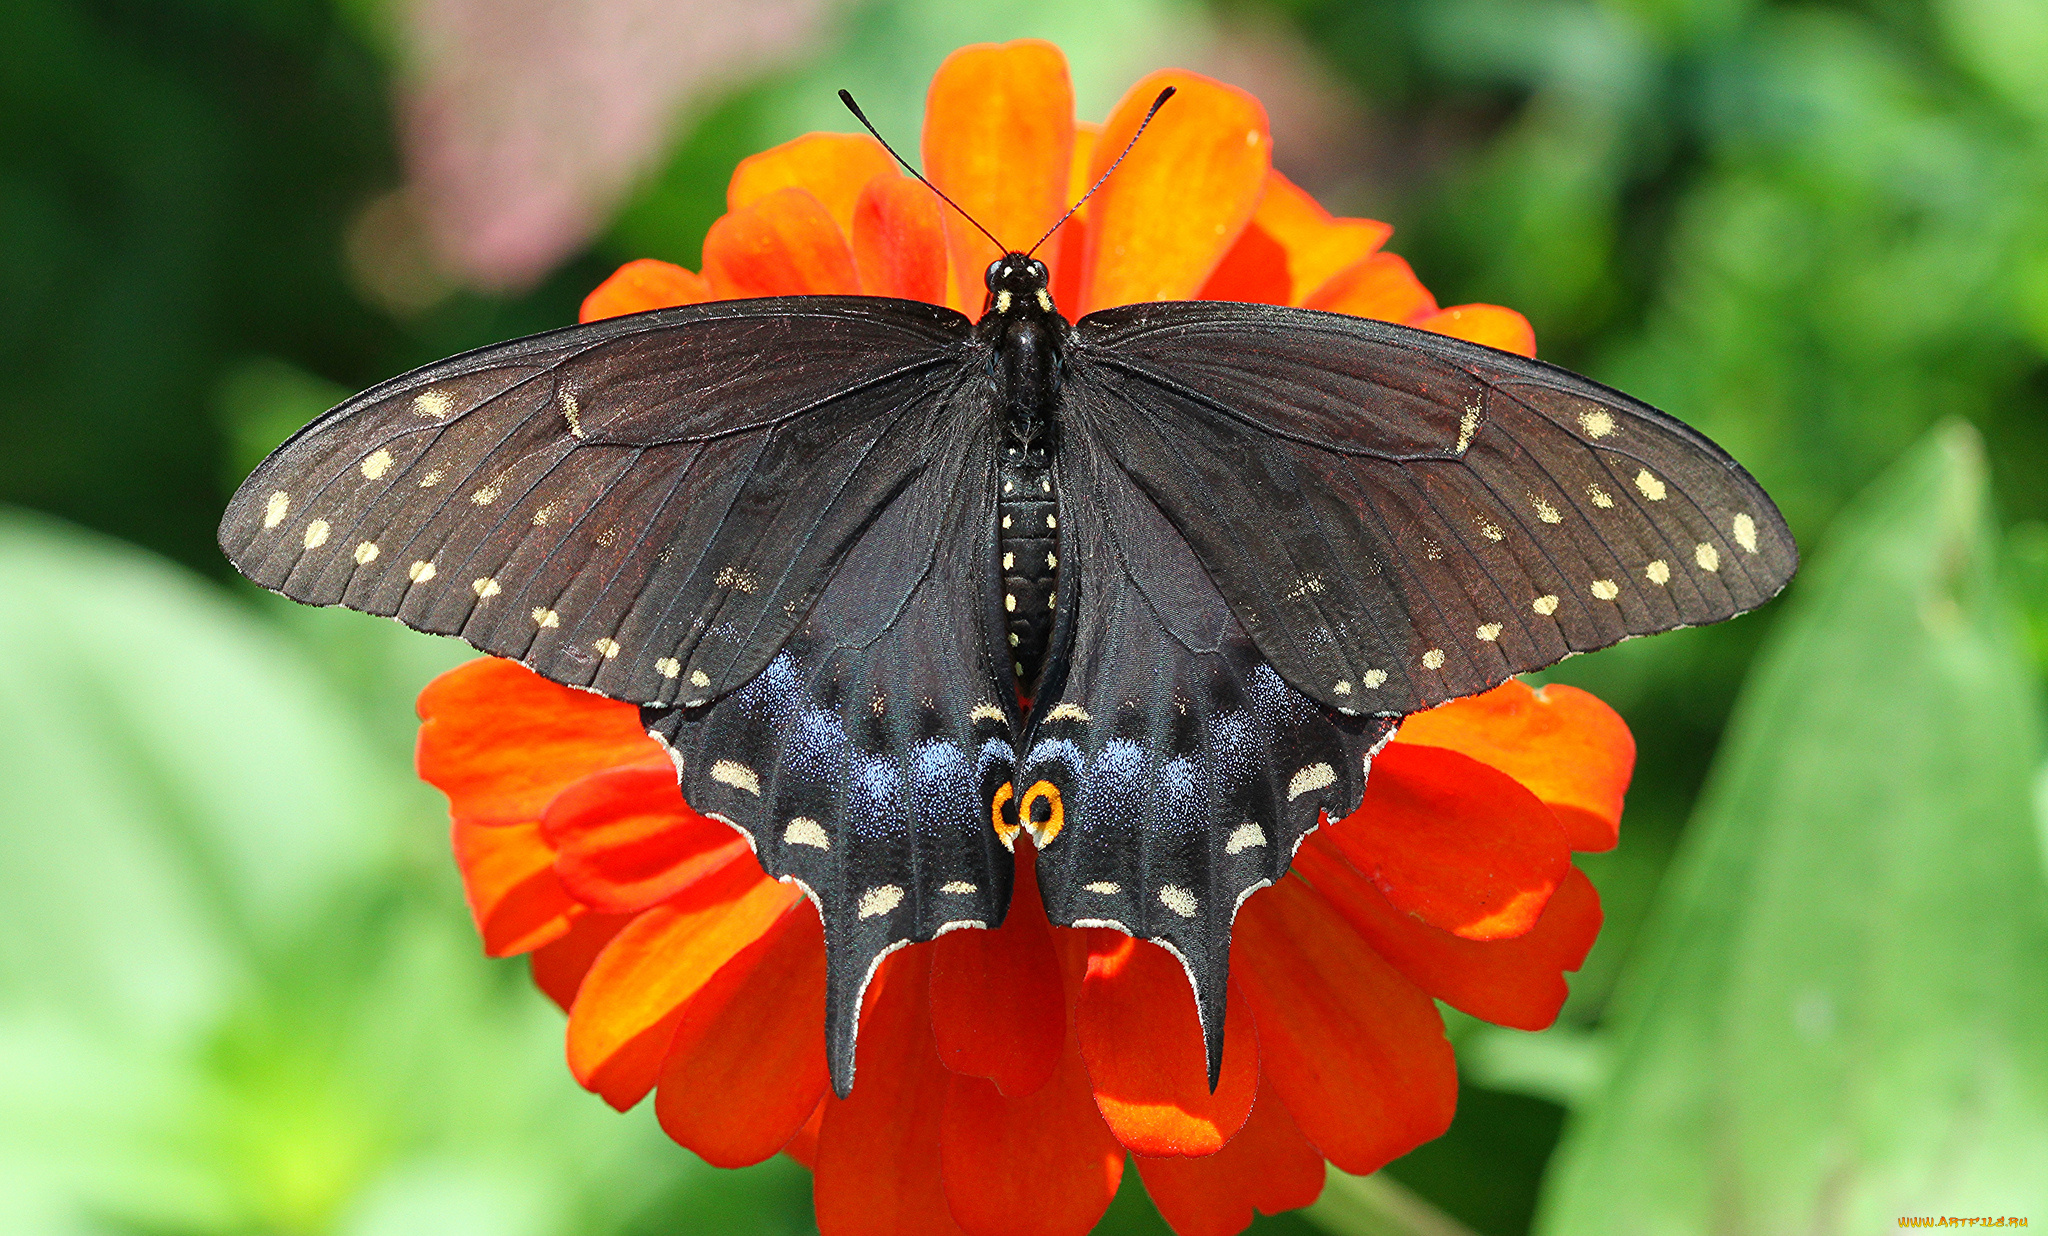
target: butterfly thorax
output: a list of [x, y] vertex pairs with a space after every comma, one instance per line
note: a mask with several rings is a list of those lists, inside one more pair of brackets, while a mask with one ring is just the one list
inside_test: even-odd
[[1003, 423], [998, 471], [997, 538], [1003, 583], [1006, 634], [1013, 670], [1021, 686], [1028, 690], [1044, 660], [1052, 630], [1058, 558], [1058, 498], [1051, 463], [1057, 443], [1056, 417], [1062, 373], [1061, 350], [1069, 326], [1052, 305], [1044, 264], [1014, 252], [992, 264], [987, 272], [988, 300], [976, 334], [994, 347], [992, 368], [997, 412]]

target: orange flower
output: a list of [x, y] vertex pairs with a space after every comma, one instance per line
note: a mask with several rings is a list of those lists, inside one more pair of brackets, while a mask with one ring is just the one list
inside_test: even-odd
[[[1597, 897], [1569, 853], [1613, 846], [1634, 747], [1620, 718], [1584, 691], [1510, 684], [1412, 718], [1376, 758], [1361, 808], [1309, 837], [1286, 880], [1247, 899], [1236, 921], [1221, 1081], [1212, 1092], [1187, 977], [1166, 951], [1109, 930], [1052, 927], [1037, 897], [1030, 842], [1021, 842], [1011, 914], [998, 930], [957, 931], [891, 955], [867, 991], [853, 1094], [830, 1095], [823, 1040], [824, 947], [817, 913], [796, 889], [765, 876], [740, 836], [685, 805], [672, 767], [631, 706], [551, 684], [510, 662], [484, 659], [442, 676], [421, 695], [420, 773], [450, 796], [456, 854], [488, 953], [531, 953], [534, 979], [568, 1014], [568, 1060], [577, 1080], [623, 1111], [648, 1096], [669, 1135], [715, 1165], [742, 1166], [783, 1150], [812, 1168], [824, 1236], [906, 1232], [1080, 1236], [1099, 1220], [1131, 1158], [1167, 1221], [1183, 1236], [1228, 1236], [1252, 1218], [1313, 1202], [1328, 1163], [1363, 1174], [1446, 1129], [1455, 1103], [1456, 1071], [1434, 1000], [1524, 1030], [1550, 1025], [1601, 923]], [[1068, 316], [1134, 300], [1200, 296], [1302, 304], [1394, 320], [1528, 353], [1533, 341], [1521, 315], [1484, 304], [1439, 310], [1373, 221], [1334, 219], [1271, 168], [1264, 112], [1243, 92], [1178, 71], [1136, 85], [1100, 132], [1074, 125], [1064, 60], [1047, 44], [1020, 43], [958, 51], [933, 81], [923, 156], [933, 179], [1000, 237], [1029, 245], [1122, 147], [1163, 83], [1181, 92], [1125, 164], [1056, 240], [1053, 288]], [[864, 138], [814, 134], [745, 161], [706, 242], [703, 275], [655, 261], [630, 262], [585, 301], [584, 319], [727, 296], [860, 291], [980, 308], [982, 270], [997, 253]]]

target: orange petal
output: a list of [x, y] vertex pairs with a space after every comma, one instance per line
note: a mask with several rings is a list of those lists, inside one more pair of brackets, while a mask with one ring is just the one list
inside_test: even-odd
[[588, 322], [666, 307], [703, 302], [712, 299], [710, 285], [703, 277], [680, 266], [654, 259], [638, 259], [624, 264], [585, 298], [579, 312], [579, 322]]
[[809, 1170], [815, 1170], [818, 1139], [827, 1104], [834, 1101], [829, 1093], [823, 1097], [799, 1131], [783, 1149], [794, 1160]]
[[737, 213], [782, 190], [794, 187], [806, 191], [822, 204], [842, 234], [850, 234], [858, 197], [877, 175], [900, 179], [895, 162], [875, 139], [865, 134], [811, 133], [746, 158], [737, 165], [728, 186], [728, 210]]
[[1303, 300], [1306, 307], [1402, 323], [1436, 313], [1436, 301], [1416, 277], [1408, 263], [1395, 254], [1379, 252], [1335, 274]]
[[1016, 861], [1017, 880], [1006, 921], [996, 930], [960, 930], [942, 935], [933, 943], [931, 1001], [934, 1036], [942, 1062], [955, 1072], [992, 1080], [1001, 1094], [1014, 1098], [1032, 1094], [1045, 1084], [1059, 1064], [1067, 1034], [1067, 1000], [1049, 924], [1039, 899], [1033, 860], [1026, 853]]
[[[1051, 291], [1057, 305], [1072, 317], [1081, 303], [1081, 272], [1084, 264], [1088, 238], [1088, 220], [1093, 205], [1083, 203], [1049, 243], [1055, 255], [1047, 258], [1051, 280]], [[1068, 205], [1078, 204], [1093, 182], [1089, 176], [1101, 130], [1099, 125], [1076, 123], [1074, 130], [1073, 149], [1067, 193]]]
[[1604, 851], [1616, 845], [1624, 798], [1632, 773], [1636, 747], [1625, 722], [1599, 698], [1572, 686], [1554, 685], [1535, 690], [1515, 679], [1481, 695], [1457, 700], [1405, 719], [1396, 741], [1441, 747], [1462, 752], [1515, 778], [1550, 807], [1566, 830], [1573, 850]]
[[1531, 931], [1516, 938], [1481, 942], [1460, 938], [1403, 914], [1320, 837], [1313, 837], [1298, 853], [1293, 867], [1347, 920], [1374, 949], [1430, 995], [1483, 1020], [1524, 1030], [1542, 1030], [1554, 1021], [1569, 992], [1563, 973], [1578, 970], [1597, 936], [1602, 919], [1598, 897], [1589, 880], [1575, 868], [1569, 870]]
[[1447, 308], [1409, 321], [1412, 326], [1529, 357], [1536, 356], [1536, 347], [1532, 326], [1523, 315], [1511, 309], [1489, 304], [1469, 304]]
[[1126, 1154], [1095, 1108], [1088, 1073], [1070, 1035], [1053, 1077], [1033, 1093], [1021, 1098], [1005, 1098], [992, 1083], [978, 1077], [954, 1076], [944, 1114], [941, 1153], [945, 1190], [954, 1219], [972, 1236], [1086, 1236], [1106, 1212], [1121, 1179]]
[[769, 928], [762, 938], [727, 965], [691, 999], [678, 1026], [659, 1083], [655, 1111], [666, 1133], [716, 1167], [740, 1167], [766, 1159], [788, 1144], [815, 1111], [829, 1084], [823, 1037], [825, 968], [824, 940], [817, 916], [808, 903], [799, 901]]
[[951, 1217], [941, 1177], [941, 1127], [952, 1076], [938, 1060], [928, 1018], [929, 950], [912, 947], [889, 958], [869, 988], [858, 1041], [856, 1081], [847, 1100], [826, 1099], [815, 1159], [814, 1201], [820, 1236], [955, 1236], [961, 1230]]
[[1262, 1065], [1302, 1134], [1341, 1170], [1364, 1175], [1446, 1130], [1455, 1108], [1457, 1079], [1453, 1054], [1436, 1007], [1429, 997], [1368, 947], [1327, 902], [1299, 879], [1285, 879], [1248, 899], [1236, 920], [1235, 972], [1258, 1024]]
[[1126, 303], [1190, 298], [1202, 288], [1253, 215], [1263, 192], [1270, 165], [1270, 138], [1266, 113], [1255, 97], [1190, 71], [1171, 70], [1150, 75], [1132, 88], [1112, 114], [1095, 149], [1094, 172], [1098, 177], [1127, 145], [1161, 88], [1171, 84], [1179, 90], [1091, 203], [1090, 240], [1078, 312]]
[[1252, 1223], [1254, 1207], [1268, 1216], [1309, 1205], [1321, 1194], [1326, 1174], [1325, 1158], [1300, 1132], [1268, 1080], [1262, 1082], [1255, 1104], [1243, 1130], [1215, 1155], [1202, 1158], [1136, 1158], [1136, 1166], [1156, 1207], [1178, 1236], [1232, 1236]]
[[1275, 239], [1286, 252], [1292, 297], [1289, 303], [1300, 303], [1335, 275], [1376, 253], [1392, 233], [1392, 226], [1376, 220], [1334, 217], [1309, 195], [1277, 171], [1271, 172], [1253, 223]]
[[782, 188], [713, 222], [704, 242], [704, 274], [720, 299], [809, 294], [853, 294], [860, 291], [846, 237], [820, 200], [803, 188]]
[[732, 958], [757, 939], [802, 895], [793, 887], [767, 879], [750, 859], [743, 859], [698, 882], [675, 900], [639, 914], [602, 952], [581, 986], [571, 1011], [567, 1040], [568, 1062], [578, 1081], [621, 1111], [633, 1105], [654, 1085], [684, 1004]]
[[554, 851], [541, 836], [538, 824], [486, 827], [457, 820], [452, 825], [454, 852], [472, 915], [488, 956], [501, 957], [527, 952], [566, 934], [580, 909], [553, 871]]
[[423, 720], [416, 751], [417, 773], [449, 796], [451, 814], [461, 821], [492, 826], [537, 821], [548, 803], [566, 786], [601, 769], [634, 764], [669, 764], [666, 756], [641, 726], [637, 707], [554, 684], [511, 661], [482, 657], [439, 676], [420, 695], [417, 708]]
[[1199, 299], [1278, 304], [1292, 304], [1292, 287], [1285, 248], [1255, 220], [1246, 228], [1198, 293]]
[[582, 982], [604, 948], [632, 919], [633, 915], [584, 913], [575, 918], [567, 934], [533, 952], [529, 960], [531, 975], [535, 983], [565, 1014], [569, 1012]]
[[[1049, 42], [1022, 40], [1000, 45], [976, 45], [955, 50], [939, 68], [929, 88], [923, 137], [924, 170], [934, 183], [1006, 246], [1020, 250], [1034, 243], [1065, 211], [1074, 128], [1072, 91], [1063, 54]], [[952, 303], [965, 311], [978, 311], [985, 298], [984, 271], [1002, 252], [977, 230], [949, 210], [945, 223], [957, 288]]]
[[862, 290], [870, 295], [889, 296], [941, 304], [947, 303], [947, 276], [946, 241], [941, 218], [942, 206], [927, 186], [900, 176], [878, 176], [867, 185], [856, 205], [850, 232], [851, 247]]
[[1117, 1138], [1134, 1152], [1153, 1156], [1214, 1154], [1239, 1131], [1249, 1112], [1258, 1088], [1259, 1054], [1255, 1028], [1234, 982], [1228, 991], [1223, 1065], [1217, 1088], [1211, 1093], [1200, 1026], [1186, 973], [1178, 961], [1160, 947], [1109, 929], [1090, 929], [1088, 967], [1075, 1013], [1075, 1024], [1100, 1111]]
[[1399, 910], [1469, 940], [1490, 940], [1518, 936], [1529, 930], [1570, 866], [1568, 840], [1549, 809], [1515, 780], [1469, 757], [1447, 749], [1391, 744], [1375, 759], [1359, 810], [1324, 831], [1329, 843], [1373, 882]]
[[730, 827], [701, 816], [683, 802], [672, 767], [635, 766], [598, 772], [567, 788], [550, 803], [541, 820], [541, 832], [556, 851], [555, 870], [570, 895], [593, 909], [614, 913], [636, 912], [671, 897], [700, 877], [727, 864], [747, 850], [746, 840]]

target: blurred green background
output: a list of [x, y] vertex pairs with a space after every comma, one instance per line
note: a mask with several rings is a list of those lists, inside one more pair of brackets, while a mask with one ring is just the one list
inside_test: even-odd
[[[1642, 751], [1619, 851], [1586, 858], [1609, 921], [1557, 1028], [1531, 1035], [1451, 1018], [1466, 1082], [1453, 1131], [1386, 1169], [1402, 1191], [1340, 1178], [1317, 1209], [1258, 1226], [1342, 1233], [1872, 1233], [1906, 1215], [2048, 1216], [2048, 797], [2042, 719], [2048, 614], [2048, 4], [2038, 0], [1045, 0], [967, 4], [938, 0], [9, 0], [0, 14], [0, 651], [0, 1230], [31, 1234], [780, 1233], [810, 1228], [806, 1174], [785, 1161], [716, 1173], [664, 1140], [646, 1111], [619, 1117], [574, 1087], [560, 1059], [560, 1020], [514, 964], [481, 958], [446, 851], [441, 800], [410, 777], [411, 695], [466, 651], [355, 616], [293, 608], [232, 581], [211, 534], [232, 484], [282, 436], [347, 392], [448, 353], [573, 320], [577, 300], [621, 259], [655, 255], [693, 266], [736, 159], [811, 128], [849, 129], [831, 91], [850, 85], [888, 133], [914, 135], [930, 71], [960, 43], [1038, 35], [1067, 49], [1085, 119], [1147, 69], [1181, 63], [1250, 87], [1274, 110], [1277, 163], [1339, 213], [1379, 216], [1441, 302], [1505, 302], [1532, 318], [1543, 355], [1644, 396], [1715, 436], [1777, 496], [1809, 556], [1787, 597], [1738, 622], [1629, 643], [1556, 669], [1625, 713]], [[1132, 1173], [1106, 1229], [1163, 1233]]]

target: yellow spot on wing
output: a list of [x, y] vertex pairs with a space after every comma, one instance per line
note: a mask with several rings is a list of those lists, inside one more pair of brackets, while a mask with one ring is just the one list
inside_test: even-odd
[[714, 762], [709, 771], [709, 775], [712, 780], [743, 791], [758, 797], [760, 792], [759, 776], [749, 767], [736, 761], [720, 759]]
[[481, 599], [486, 599], [499, 593], [501, 589], [497, 581], [490, 577], [485, 577], [474, 580], [471, 586], [476, 595]]
[[1238, 826], [1230, 835], [1226, 843], [1226, 853], [1234, 855], [1250, 848], [1267, 846], [1267, 838], [1262, 828], [1256, 823], [1248, 822]]
[[1645, 498], [1651, 501], [1663, 501], [1666, 496], [1666, 484], [1646, 469], [1640, 469], [1634, 480], [1634, 485]]
[[1288, 801], [1293, 801], [1305, 794], [1332, 785], [1337, 778], [1334, 769], [1329, 763], [1319, 762], [1301, 768], [1291, 777], [1288, 788]]
[[1709, 572], [1717, 571], [1720, 564], [1720, 556], [1716, 547], [1709, 543], [1702, 542], [1696, 545], [1695, 556], [1696, 565]]
[[1531, 603], [1532, 610], [1540, 615], [1548, 616], [1554, 614], [1559, 606], [1559, 597], [1553, 594], [1547, 594], [1536, 598]]
[[559, 626], [559, 616], [555, 610], [544, 608], [536, 608], [531, 611], [531, 615], [538, 627], [545, 628], [554, 628]]
[[289, 495], [283, 491], [276, 491], [269, 498], [266, 504], [263, 525], [265, 529], [275, 528], [287, 515], [290, 503]]
[[1441, 648], [1432, 648], [1423, 653], [1420, 659], [1425, 669], [1436, 670], [1441, 669], [1445, 662], [1445, 654]]
[[362, 460], [360, 467], [361, 474], [367, 479], [374, 480], [381, 479], [392, 466], [393, 458], [389, 450], [381, 448]]
[[1756, 553], [1758, 548], [1755, 523], [1751, 516], [1745, 513], [1734, 515], [1732, 526], [1733, 534], [1736, 541], [1745, 552]]
[[621, 646], [616, 640], [606, 637], [594, 641], [593, 648], [608, 660], [616, 658], [621, 650]]
[[857, 908], [858, 917], [864, 919], [884, 914], [896, 908], [904, 898], [904, 890], [898, 885], [883, 885], [867, 890], [860, 898]]
[[830, 850], [830, 838], [821, 825], [815, 819], [800, 816], [791, 819], [784, 829], [783, 840], [785, 844], [806, 846], [822, 850]]
[[1159, 890], [1158, 897], [1161, 903], [1168, 909], [1183, 918], [1194, 918], [1198, 912], [1199, 904], [1193, 894], [1177, 885], [1166, 885]]
[[325, 544], [330, 534], [330, 526], [326, 521], [317, 519], [310, 522], [306, 527], [303, 538], [303, 545], [308, 550], [318, 548]]
[[433, 419], [442, 419], [453, 409], [453, 399], [445, 393], [433, 389], [421, 393], [414, 398], [413, 407], [416, 414]]
[[409, 565], [408, 573], [411, 580], [415, 583], [423, 583], [428, 582], [435, 578], [437, 571], [435, 566], [431, 561], [423, 560], [416, 560]]
[[677, 677], [681, 669], [680, 661], [675, 658], [668, 657], [659, 659], [655, 663], [655, 668], [663, 677], [671, 679]]
[[374, 561], [379, 555], [380, 551], [378, 546], [372, 542], [366, 541], [358, 544], [354, 552], [354, 561], [360, 565], [366, 565]]
[[1491, 642], [1497, 640], [1503, 629], [1502, 623], [1487, 623], [1478, 627], [1475, 632], [1476, 637], [1483, 641]]
[[1611, 434], [1615, 428], [1615, 420], [1611, 413], [1603, 410], [1582, 411], [1578, 416], [1579, 424], [1587, 436], [1597, 440]]
[[1660, 586], [1667, 584], [1671, 575], [1669, 565], [1662, 559], [1650, 562], [1645, 568], [1645, 576], [1651, 582]]
[[1619, 592], [1618, 586], [1613, 580], [1601, 579], [1592, 582], [1590, 589], [1593, 596], [1600, 600], [1611, 601], [1617, 599]]

